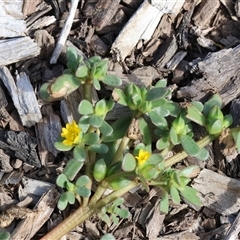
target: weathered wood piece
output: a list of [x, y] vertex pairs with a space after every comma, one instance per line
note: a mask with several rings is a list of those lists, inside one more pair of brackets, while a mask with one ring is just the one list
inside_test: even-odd
[[0, 37], [16, 37], [23, 36], [26, 28], [26, 24], [24, 20], [24, 15], [23, 17], [22, 10], [23, 0], [15, 1], [7, 0], [4, 0], [0, 1]]
[[28, 27], [26, 31], [29, 32], [39, 29], [41, 29], [50, 25], [54, 23], [55, 21], [56, 23], [56, 18], [53, 16], [45, 16], [41, 18], [36, 21]]
[[202, 29], [206, 28], [210, 25], [211, 21], [211, 20], [216, 14], [217, 10], [220, 6], [220, 4], [219, 0], [206, 0], [201, 2], [198, 10], [195, 14], [193, 18], [195, 25]]
[[113, 43], [111, 49], [114, 54], [117, 61], [124, 61], [125, 57], [129, 55], [138, 42], [138, 41], [142, 39], [146, 41], [150, 40], [152, 35], [156, 28], [160, 20], [164, 13], [169, 13], [171, 10], [171, 13], [177, 14], [184, 3], [185, 2], [181, 0], [165, 1], [158, 1], [158, 8], [154, 7], [148, 0], [145, 0], [138, 9], [125, 26]]
[[42, 165], [45, 166], [49, 165], [47, 164], [49, 159], [49, 153], [51, 153], [56, 157], [59, 152], [54, 146], [54, 144], [57, 140], [61, 131], [61, 122], [59, 116], [53, 113], [53, 109], [50, 105], [48, 106], [43, 106], [42, 109], [43, 114], [46, 115], [40, 122], [35, 125], [36, 139], [37, 137], [38, 145], [38, 150]]
[[3, 90], [0, 84], [0, 125], [1, 127], [5, 127], [6, 124], [10, 121], [11, 117], [5, 107], [8, 105], [8, 102], [5, 95]]
[[22, 124], [29, 127], [33, 126], [35, 123], [39, 122], [42, 118], [41, 112], [36, 98], [36, 95], [29, 79], [27, 75], [23, 72], [18, 75], [17, 76], [16, 80], [16, 84], [10, 72], [7, 67], [1, 67], [0, 70], [0, 77], [3, 81], [4, 84], [8, 90], [11, 96], [15, 106], [19, 114]]
[[32, 239], [32, 238], [36, 233], [50, 217], [55, 207], [57, 202], [60, 195], [57, 191], [56, 188], [52, 188], [43, 195], [34, 208], [32, 213], [26, 215], [26, 218], [19, 223], [11, 235], [11, 239], [16, 240], [23, 239], [28, 240]]
[[240, 231], [240, 212], [239, 212], [231, 227], [229, 229], [226, 235], [223, 239], [224, 240], [233, 240], [238, 239], [238, 235]]
[[29, 164], [40, 168], [41, 166], [36, 150], [36, 139], [30, 136], [28, 133], [22, 132], [17, 133], [17, 132], [0, 129], [0, 147], [6, 154], [24, 161]]
[[33, 41], [30, 37], [19, 37], [21, 38], [16, 38], [0, 40], [0, 50], [1, 54], [0, 55], [0, 66], [7, 65], [17, 62], [36, 57], [40, 52], [40, 48]]
[[23, 15], [26, 16], [27, 16], [35, 12], [36, 8], [36, 6], [42, 1], [40, 0], [34, 0], [36, 1], [28, 0], [24, 0], [23, 5], [23, 9], [22, 7]]
[[57, 62], [58, 58], [60, 55], [64, 46], [69, 33], [72, 25], [75, 14], [78, 4], [79, 0], [71, 0], [71, 9], [70, 7], [69, 15], [62, 30], [56, 46], [51, 58], [50, 61], [51, 64], [55, 64]]
[[239, 60], [240, 56], [240, 44], [234, 48], [224, 49], [214, 53], [210, 53], [202, 60], [195, 64], [194, 62], [190, 63], [193, 66], [192, 69], [196, 69], [202, 76], [201, 78], [194, 80], [188, 85], [181, 88], [177, 93], [178, 97], [181, 98], [185, 97], [194, 100], [206, 100], [206, 97], [212, 92], [218, 92], [221, 96], [223, 102], [223, 106], [227, 105], [227, 104], [240, 95], [240, 88], [238, 87], [240, 84], [240, 65], [236, 64]]
[[198, 177], [194, 179], [192, 187], [199, 191], [199, 196], [201, 200], [203, 206], [205, 206], [219, 213], [224, 215], [228, 215], [233, 214], [239, 211], [240, 199], [240, 181], [217, 173], [207, 169], [203, 169], [200, 173]]
[[33, 201], [34, 204], [36, 204], [41, 196], [52, 188], [54, 185], [50, 183], [42, 181], [29, 178], [24, 176], [23, 178], [22, 176], [22, 184], [23, 185], [19, 186], [18, 193], [20, 201], [24, 200], [27, 197], [31, 197]]

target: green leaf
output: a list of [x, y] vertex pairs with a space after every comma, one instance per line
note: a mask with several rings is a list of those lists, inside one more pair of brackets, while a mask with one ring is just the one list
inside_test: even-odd
[[130, 215], [129, 211], [126, 209], [117, 208], [115, 212], [119, 217], [124, 218], [128, 218]]
[[167, 79], [162, 79], [160, 80], [156, 83], [154, 87], [156, 88], [159, 87], [164, 87], [164, 89], [167, 85]]
[[111, 221], [110, 217], [106, 214], [98, 214], [98, 215], [110, 228], [111, 224]]
[[180, 170], [179, 174], [180, 178], [181, 176], [188, 177], [188, 178], [195, 177], [200, 171], [200, 167], [197, 165], [193, 165], [186, 167]]
[[141, 133], [143, 137], [143, 143], [145, 144], [146, 148], [147, 151], [151, 152], [152, 146], [152, 139], [150, 130], [148, 124], [145, 120], [145, 119], [141, 117], [141, 118], [138, 119], [139, 124], [139, 128]]
[[118, 190], [125, 187], [130, 184], [131, 180], [129, 180], [123, 177], [120, 177], [120, 178], [112, 180], [113, 181], [109, 182], [109, 186], [114, 190]]
[[[9, 240], [11, 236], [9, 232], [5, 231], [1, 231], [0, 234], [0, 239], [3, 240]], [[112, 239], [108, 239], [110, 240], [114, 240], [114, 238]], [[107, 240], [106, 238], [105, 240]]]
[[81, 101], [78, 107], [78, 112], [82, 115], [86, 115], [93, 114], [93, 108], [92, 104], [87, 100], [85, 99]]
[[99, 116], [104, 116], [106, 114], [107, 110], [106, 100], [104, 99], [102, 99], [96, 103], [95, 108], [95, 114]]
[[66, 192], [65, 192], [67, 200], [70, 204], [74, 204], [75, 202], [75, 196], [73, 192], [68, 191]]
[[88, 76], [88, 68], [84, 65], [82, 65], [78, 67], [75, 73], [75, 76], [79, 78], [84, 78]]
[[66, 192], [62, 194], [59, 199], [57, 205], [58, 209], [62, 211], [66, 208], [68, 203], [67, 196]]
[[206, 116], [208, 114], [212, 107], [216, 105], [217, 106], [221, 109], [222, 103], [222, 102], [221, 98], [219, 94], [214, 94], [208, 101], [204, 103], [203, 115], [204, 114]]
[[149, 115], [149, 116], [151, 120], [154, 125], [161, 129], [166, 130], [168, 129], [168, 123], [165, 118], [165, 117], [162, 116], [154, 112], [150, 112]]
[[224, 116], [223, 125], [224, 128], [227, 128], [231, 126], [233, 122], [233, 117], [229, 114]]
[[99, 80], [94, 78], [92, 81], [94, 87], [98, 92], [101, 88], [101, 86]]
[[82, 146], [76, 146], [73, 151], [73, 155], [74, 159], [81, 162], [85, 160], [86, 158], [86, 152], [84, 147]]
[[113, 99], [120, 104], [125, 106], [129, 105], [127, 103], [127, 98], [125, 94], [121, 89], [117, 89], [115, 88], [112, 93]]
[[163, 107], [168, 110], [170, 115], [174, 117], [176, 117], [180, 114], [181, 110], [181, 108], [178, 103], [174, 102], [172, 102], [168, 101]]
[[134, 171], [134, 170], [136, 167], [136, 160], [134, 156], [130, 153], [126, 153], [123, 158], [122, 163], [122, 167], [123, 171], [128, 172]]
[[151, 101], [156, 100], [162, 98], [168, 93], [168, 89], [164, 87], [156, 87], [158, 88], [154, 88], [148, 91], [146, 95], [146, 101]]
[[72, 146], [67, 146], [62, 143], [63, 139], [62, 137], [61, 139], [54, 143], [54, 146], [57, 150], [62, 151], [68, 151], [72, 149], [74, 147]]
[[183, 189], [185, 190], [180, 191], [180, 193], [182, 196], [184, 198], [189, 202], [195, 205], [200, 206], [201, 206], [201, 202], [200, 199], [197, 195], [198, 191], [197, 190], [192, 188], [188, 186], [187, 186]]
[[198, 109], [198, 111], [202, 112], [204, 108], [204, 106], [201, 102], [197, 101], [193, 101], [192, 103], [191, 101], [191, 105], [192, 105]]
[[117, 140], [123, 137], [128, 129], [130, 124], [132, 120], [132, 117], [128, 116], [124, 117], [122, 117], [115, 121], [112, 126], [113, 129], [113, 133], [109, 136], [103, 136], [103, 141], [105, 142], [109, 142]]
[[108, 136], [112, 134], [113, 130], [113, 128], [105, 121], [103, 121], [101, 126], [99, 128], [100, 131], [103, 135]]
[[155, 179], [153, 178], [155, 178], [157, 174], [157, 170], [155, 165], [150, 165], [150, 164], [145, 166], [141, 169], [141, 173], [145, 180]]
[[109, 86], [118, 87], [116, 86], [121, 86], [122, 84], [122, 82], [120, 78], [116, 76], [110, 75], [106, 75], [102, 80], [103, 83]]
[[179, 143], [178, 138], [178, 136], [174, 128], [172, 126], [169, 133], [169, 135], [170, 139], [173, 145], [177, 145]]
[[156, 147], [158, 150], [162, 150], [166, 148], [170, 145], [169, 141], [167, 137], [162, 137], [164, 138], [160, 138], [156, 143]]
[[49, 90], [49, 94], [54, 98], [59, 99], [68, 95], [74, 91], [79, 87], [81, 83], [78, 78], [71, 74], [62, 74], [62, 75], [55, 79], [55, 81], [51, 83], [48, 89]]
[[237, 131], [231, 130], [231, 133], [233, 138], [235, 142], [235, 146], [237, 147], [238, 154], [240, 151], [240, 133], [237, 129]]
[[81, 129], [83, 133], [86, 133], [90, 126], [89, 122], [89, 118], [91, 117], [84, 115], [80, 118], [80, 119], [78, 124]]
[[101, 117], [97, 115], [93, 114], [89, 119], [89, 122], [91, 126], [98, 128], [102, 125], [103, 121], [102, 117]]
[[124, 202], [124, 198], [121, 197], [117, 199], [111, 204], [114, 206], [119, 206], [123, 204]]
[[92, 66], [100, 61], [101, 61], [101, 57], [99, 56], [93, 56], [91, 57], [87, 60], [90, 64]]
[[219, 134], [222, 132], [223, 128], [223, 121], [218, 119], [219, 120], [216, 120], [208, 121], [206, 126], [207, 130], [209, 133], [210, 134], [212, 135]]
[[87, 184], [91, 181], [89, 177], [87, 175], [83, 175], [81, 176], [77, 179], [76, 184], [78, 186], [85, 186]]
[[91, 144], [88, 148], [89, 150], [95, 152], [99, 154], [104, 154], [108, 153], [109, 149], [107, 145], [105, 144]]
[[191, 104], [189, 104], [189, 106], [187, 108], [187, 113], [186, 118], [187, 118], [192, 121], [202, 126], [206, 126], [205, 125], [206, 120], [204, 115], [199, 110], [197, 107]]
[[181, 143], [184, 149], [189, 156], [194, 156], [194, 157], [198, 155], [200, 151], [200, 149], [198, 145], [192, 138], [187, 135], [182, 135], [180, 138]]
[[179, 204], [180, 202], [180, 197], [177, 189], [173, 186], [171, 186], [170, 189], [170, 194], [172, 199], [174, 203]]
[[93, 176], [95, 180], [99, 182], [103, 180], [105, 178], [107, 170], [107, 166], [104, 160], [105, 159], [100, 159], [98, 160], [97, 160], [94, 166], [93, 171]]
[[66, 187], [66, 183], [70, 181], [68, 180], [66, 175], [65, 174], [61, 174], [57, 177], [56, 182], [56, 184], [60, 187], [65, 188]]
[[97, 133], [93, 132], [89, 132], [87, 133], [83, 136], [82, 143], [83, 141], [86, 145], [90, 145], [98, 143], [99, 139], [99, 137]]
[[81, 169], [84, 163], [84, 161], [78, 161], [74, 159], [71, 159], [67, 164], [63, 171], [63, 175], [64, 173], [66, 177], [71, 181], [73, 180]]
[[152, 154], [149, 159], [148, 158], [147, 164], [156, 165], [160, 163], [160, 162], [164, 160], [163, 159], [162, 155], [158, 154]]
[[76, 190], [77, 194], [78, 194], [83, 197], [86, 198], [87, 198], [91, 195], [91, 191], [87, 188], [85, 187], [77, 186]]
[[68, 62], [71, 61], [77, 61], [78, 59], [78, 55], [75, 47], [68, 47], [66, 53], [66, 57]]
[[159, 207], [160, 207], [160, 211], [162, 211], [162, 212], [167, 214], [169, 211], [169, 202], [168, 195], [167, 191], [162, 189], [162, 195]]
[[207, 160], [208, 156], [209, 158], [209, 151], [207, 149], [203, 148], [199, 150], [199, 152], [195, 157], [200, 160], [204, 161]]
[[[114, 236], [111, 234], [106, 234], [99, 239], [101, 240], [115, 240]], [[109, 225], [110, 225], [110, 224], [109, 223]]]

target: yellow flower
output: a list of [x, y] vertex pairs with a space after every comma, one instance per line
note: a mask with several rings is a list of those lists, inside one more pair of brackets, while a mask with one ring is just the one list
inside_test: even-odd
[[75, 144], [79, 141], [80, 137], [80, 134], [81, 130], [78, 125], [77, 125], [75, 121], [71, 122], [73, 123], [67, 123], [65, 128], [62, 128], [61, 136], [65, 138], [65, 141], [64, 139], [63, 144], [67, 146], [71, 146]]
[[140, 149], [138, 156], [134, 157], [138, 160], [138, 164], [140, 167], [144, 165], [147, 160], [148, 160], [151, 155], [150, 152], [146, 151], [145, 151], [142, 149]]

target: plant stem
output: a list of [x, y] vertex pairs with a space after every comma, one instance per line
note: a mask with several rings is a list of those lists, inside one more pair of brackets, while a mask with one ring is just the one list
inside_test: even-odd
[[84, 99], [85, 99], [92, 103], [92, 83], [87, 83], [87, 82], [81, 86], [83, 86], [83, 91]]
[[120, 143], [116, 152], [112, 161], [111, 165], [113, 165], [118, 162], [121, 158], [122, 155], [128, 144], [130, 140], [127, 136], [124, 136], [121, 141], [121, 143]]
[[[165, 160], [165, 168], [171, 167], [174, 164], [180, 161], [188, 156], [188, 154], [184, 151], [182, 151]], [[197, 142], [197, 143], [201, 149], [207, 145], [218, 137], [220, 135], [208, 135], [204, 137]]]
[[84, 208], [82, 206], [78, 208], [75, 212], [68, 217], [43, 237], [41, 240], [57, 240], [69, 232], [74, 228], [80, 224], [93, 215], [98, 213], [101, 209], [103, 207], [112, 202], [118, 198], [122, 196], [130, 190], [141, 184], [136, 180], [138, 179], [133, 179], [129, 185], [123, 188], [113, 192], [102, 199], [95, 204], [92, 204]]

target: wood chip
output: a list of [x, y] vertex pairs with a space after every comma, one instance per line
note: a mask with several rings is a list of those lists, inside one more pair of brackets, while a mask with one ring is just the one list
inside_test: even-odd
[[7, 67], [1, 67], [0, 70], [0, 77], [3, 81], [10, 94], [21, 119], [22, 124], [29, 127], [33, 126], [35, 123], [39, 122], [42, 118], [41, 112], [37, 102], [36, 95], [31, 84], [29, 79], [27, 75], [23, 72], [18, 75], [17, 74], [16, 84], [10, 72]]
[[[24, 15], [23, 17], [22, 10], [23, 0], [15, 1], [4, 0], [0, 1], [0, 37], [8, 37], [6, 38], [15, 37], [24, 36], [24, 32], [26, 28], [26, 24], [24, 20]], [[2, 51], [0, 51], [1, 53], [2, 55]]]
[[34, 41], [29, 37], [21, 37], [19, 38], [15, 38], [0, 40], [0, 53], [1, 51], [0, 60], [0, 66], [12, 64], [11, 63], [19, 62], [27, 59], [36, 57], [40, 53], [40, 49]]
[[224, 176], [207, 169], [203, 169], [200, 173], [198, 177], [194, 181], [192, 187], [199, 191], [199, 196], [201, 200], [203, 206], [205, 206], [221, 214], [225, 215], [229, 215], [238, 212], [240, 203], [240, 181], [235, 179]]

